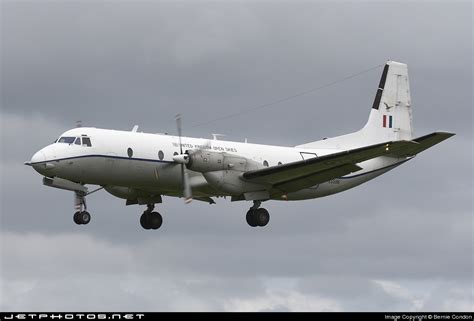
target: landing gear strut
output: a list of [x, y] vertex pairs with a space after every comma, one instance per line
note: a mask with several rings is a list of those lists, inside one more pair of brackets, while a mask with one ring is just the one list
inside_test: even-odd
[[75, 205], [76, 211], [73, 217], [73, 221], [77, 224], [80, 225], [84, 225], [89, 223], [91, 219], [91, 216], [87, 210], [86, 202], [84, 193], [78, 192], [76, 190], [75, 195]]
[[266, 209], [258, 207], [261, 205], [261, 201], [254, 201], [254, 205], [250, 208], [246, 215], [246, 220], [248, 224], [252, 227], [254, 227], [258, 226], [262, 227], [267, 225], [270, 219], [270, 217], [269, 213]]
[[155, 230], [161, 227], [163, 219], [162, 218], [161, 214], [158, 213], [153, 211], [155, 206], [153, 205], [155, 204], [148, 204], [147, 206], [147, 210], [144, 211], [140, 218], [140, 223], [143, 228], [148, 230], [151, 229]]

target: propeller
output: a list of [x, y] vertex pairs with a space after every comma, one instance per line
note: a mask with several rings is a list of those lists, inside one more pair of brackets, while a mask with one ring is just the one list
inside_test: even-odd
[[178, 132], [179, 140], [180, 154], [173, 157], [174, 161], [181, 164], [181, 169], [183, 188], [183, 194], [185, 203], [190, 203], [192, 200], [192, 193], [187, 170], [186, 166], [189, 162], [189, 156], [187, 153], [183, 153], [181, 137], [182, 137], [182, 131], [181, 116], [179, 113], [176, 117], [176, 121]]

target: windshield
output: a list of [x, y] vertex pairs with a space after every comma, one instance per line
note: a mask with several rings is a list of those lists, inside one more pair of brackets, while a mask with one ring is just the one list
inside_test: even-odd
[[76, 137], [61, 137], [60, 139], [59, 137], [58, 143], [64, 143], [71, 144], [75, 141]]

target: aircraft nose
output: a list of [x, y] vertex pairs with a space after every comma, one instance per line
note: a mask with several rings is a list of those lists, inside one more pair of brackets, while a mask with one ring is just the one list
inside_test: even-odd
[[30, 165], [39, 173], [46, 176], [52, 174], [52, 170], [53, 170], [55, 166], [53, 163], [47, 162], [47, 156], [44, 150], [40, 150], [32, 156], [31, 161], [26, 165]]
[[36, 163], [40, 163], [46, 161], [46, 157], [45, 153], [41, 150], [37, 152], [32, 156], [30, 163], [31, 163], [34, 168], [35, 164]]

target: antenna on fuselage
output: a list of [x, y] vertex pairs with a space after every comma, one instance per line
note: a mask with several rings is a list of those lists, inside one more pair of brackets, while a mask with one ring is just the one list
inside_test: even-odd
[[223, 134], [212, 134], [213, 138], [213, 140], [218, 140], [218, 137], [223, 137], [227, 135]]
[[82, 127], [82, 121], [81, 120], [77, 120], [76, 123], [76, 128], [78, 128]]

